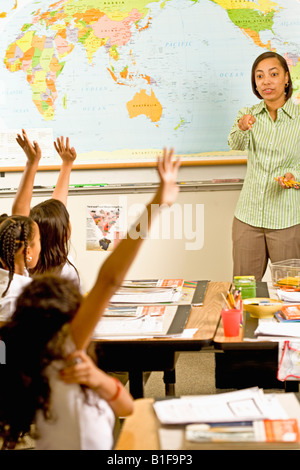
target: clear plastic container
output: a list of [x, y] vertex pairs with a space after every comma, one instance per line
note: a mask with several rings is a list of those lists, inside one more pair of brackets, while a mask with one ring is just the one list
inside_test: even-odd
[[275, 287], [289, 287], [296, 288], [300, 287], [300, 259], [289, 259], [283, 261], [272, 263], [270, 264], [270, 268], [271, 272], [272, 282]]

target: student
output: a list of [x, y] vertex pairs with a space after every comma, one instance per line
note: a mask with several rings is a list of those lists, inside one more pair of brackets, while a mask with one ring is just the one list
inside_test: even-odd
[[40, 274], [44, 272], [52, 272], [80, 283], [78, 272], [69, 253], [69, 243], [71, 232], [71, 227], [69, 214], [66, 207], [68, 194], [70, 174], [77, 155], [75, 149], [69, 145], [69, 139], [67, 136], [65, 144], [63, 136], [54, 143], [55, 148], [62, 160], [62, 165], [59, 173], [58, 180], [51, 198], [35, 206], [30, 210], [34, 180], [38, 167], [41, 156], [41, 150], [37, 142], [30, 143], [25, 130], [23, 128], [22, 135], [18, 134], [16, 140], [24, 151], [27, 157], [27, 161], [21, 181], [13, 203], [12, 210], [12, 214], [30, 215], [30, 217], [38, 223], [41, 235], [41, 255], [37, 264], [34, 269], [30, 270], [30, 274]]
[[[107, 449], [112, 447], [112, 410], [123, 414], [132, 408], [122, 386], [116, 379], [101, 372], [93, 373], [93, 379], [89, 378], [85, 382], [79, 375], [77, 381], [88, 386], [84, 393], [77, 383], [68, 383], [68, 367], [65, 363], [72, 353], [84, 360], [81, 354], [86, 349], [95, 328], [116, 289], [121, 285], [128, 270], [137, 255], [145, 236], [145, 220], [148, 220], [148, 230], [154, 217], [164, 206], [173, 204], [179, 190], [176, 179], [180, 161], [173, 161], [173, 151], [164, 151], [163, 161], [158, 160], [158, 170], [160, 178], [160, 185], [153, 199], [135, 226], [141, 223], [143, 230], [143, 235], [137, 238], [135, 230], [132, 237], [129, 232], [102, 265], [95, 283], [88, 295], [82, 298], [74, 284], [65, 279], [47, 274], [33, 279], [20, 296], [11, 322], [0, 330], [0, 339], [6, 344], [7, 364], [0, 369], [1, 376], [0, 399], [0, 434], [3, 438], [6, 447], [12, 447], [19, 437], [28, 432], [32, 421], [36, 424], [37, 432], [36, 449]], [[66, 370], [60, 374], [61, 368]], [[86, 371], [86, 362], [83, 367]]]
[[16, 300], [22, 290], [31, 281], [27, 269], [34, 268], [38, 260], [40, 252], [40, 235], [38, 226], [31, 218], [20, 216], [3, 216], [0, 226], [0, 321], [6, 321], [10, 319], [15, 307]]
[[261, 102], [251, 107], [245, 107], [240, 110], [231, 130], [228, 141], [230, 148], [236, 150], [247, 150], [247, 171], [243, 187], [236, 207], [232, 230], [233, 246], [233, 275], [255, 275], [257, 281], [263, 278], [269, 259], [274, 262], [292, 258], [300, 258], [300, 192], [294, 189], [288, 189], [284, 182], [290, 180], [298, 180], [300, 176], [300, 107], [292, 102], [292, 82], [287, 63], [283, 57], [274, 52], [267, 52], [260, 55], [255, 61], [252, 67], [252, 90]]

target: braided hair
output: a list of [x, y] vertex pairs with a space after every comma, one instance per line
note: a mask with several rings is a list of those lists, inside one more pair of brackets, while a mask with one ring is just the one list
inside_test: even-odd
[[15, 271], [15, 256], [17, 251], [24, 245], [24, 264], [27, 269], [27, 264], [26, 255], [28, 244], [32, 239], [34, 234], [33, 227], [33, 220], [24, 216], [10, 216], [3, 219], [0, 225], [0, 267], [9, 271], [9, 277], [8, 284], [2, 295], [3, 298], [8, 290], [12, 281]]

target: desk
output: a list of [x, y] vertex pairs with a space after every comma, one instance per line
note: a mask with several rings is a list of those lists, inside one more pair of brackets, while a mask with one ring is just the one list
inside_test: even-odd
[[277, 380], [278, 358], [278, 343], [271, 341], [250, 341], [255, 338], [254, 333], [258, 324], [258, 319], [250, 317], [249, 313], [244, 312], [243, 319], [243, 326], [240, 330], [239, 336], [230, 338], [224, 336], [222, 322], [220, 322], [213, 341], [214, 345], [217, 350], [221, 350], [225, 353], [216, 355], [216, 388], [245, 388], [253, 386], [257, 386], [267, 389], [275, 388], [298, 392], [299, 385], [298, 381], [291, 381], [281, 382]]
[[129, 372], [129, 388], [131, 393], [134, 398], [139, 398], [143, 397], [143, 372], [152, 371], [164, 371], [164, 379], [166, 386], [166, 394], [174, 394], [175, 374], [175, 368], [177, 356], [180, 351], [198, 351], [212, 344], [212, 341], [218, 325], [223, 301], [221, 293], [226, 293], [230, 286], [230, 282], [209, 282], [205, 296], [204, 302], [201, 307], [192, 307], [186, 328], [198, 328], [193, 338], [160, 338], [138, 339], [123, 340], [105, 339], [93, 340], [95, 341], [99, 367], [108, 372], [112, 371]]
[[[144, 399], [135, 400], [134, 413], [126, 419], [123, 425], [118, 439], [116, 443], [115, 450], [200, 450], [209, 449], [213, 450], [226, 449], [272, 449], [289, 448], [289, 444], [259, 443], [196, 443], [198, 444], [184, 442], [184, 428], [179, 426], [169, 427], [168, 430], [169, 437], [167, 447], [164, 447], [166, 443], [161, 446], [158, 433], [162, 428], [157, 418], [152, 405], [154, 400], [152, 398]], [[279, 401], [286, 410], [289, 416], [297, 419], [300, 424], [300, 408], [298, 400], [294, 393], [282, 394], [278, 393], [278, 397]], [[290, 444], [294, 448], [300, 448], [300, 444]]]

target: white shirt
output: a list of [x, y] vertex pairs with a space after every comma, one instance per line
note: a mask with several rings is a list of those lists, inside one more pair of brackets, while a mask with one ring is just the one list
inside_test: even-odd
[[60, 275], [62, 277], [72, 281], [77, 285], [81, 293], [83, 293], [83, 287], [80, 280], [78, 273], [76, 271], [74, 262], [72, 257], [69, 254], [68, 259], [72, 264], [69, 264], [67, 261], [62, 268]]
[[[41, 409], [36, 413], [36, 427], [38, 435], [35, 448], [38, 450], [110, 450], [113, 446], [113, 432], [115, 421], [115, 417], [112, 410], [105, 400], [101, 399], [95, 392], [89, 390], [88, 403], [86, 396], [78, 384], [66, 384], [58, 378], [59, 370], [66, 366], [64, 360], [55, 360], [46, 369], [46, 374], [48, 378], [51, 391], [50, 402], [51, 420], [46, 420]], [[50, 343], [52, 348], [63, 350], [63, 355], [66, 356], [76, 349], [69, 332], [69, 326], [67, 323]]]
[[6, 321], [10, 319], [15, 309], [16, 301], [18, 297], [26, 286], [31, 282], [31, 279], [26, 271], [24, 271], [24, 275], [14, 274], [12, 281], [10, 285], [9, 289], [4, 297], [1, 296], [6, 289], [8, 284], [9, 276], [9, 271], [0, 268], [0, 321]]

